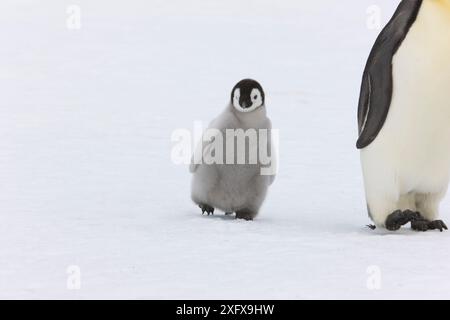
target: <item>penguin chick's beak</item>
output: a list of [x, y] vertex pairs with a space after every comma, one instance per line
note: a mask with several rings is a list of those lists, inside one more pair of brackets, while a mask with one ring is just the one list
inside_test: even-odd
[[240, 102], [241, 107], [244, 109], [248, 108], [252, 106], [252, 102], [247, 100], [248, 99], [241, 99]]

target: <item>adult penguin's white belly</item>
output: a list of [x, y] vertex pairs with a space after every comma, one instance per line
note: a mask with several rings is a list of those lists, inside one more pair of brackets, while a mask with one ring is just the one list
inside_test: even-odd
[[[388, 190], [376, 191], [396, 194], [419, 193], [434, 193], [445, 192], [449, 181], [450, 165], [450, 0], [425, 0], [417, 18], [393, 59], [393, 96], [386, 121], [378, 136], [371, 145], [361, 151], [362, 162], [364, 174], [372, 177], [365, 182], [375, 185], [366, 185], [367, 192], [374, 191], [382, 186]], [[381, 180], [389, 180], [389, 183], [377, 183]]]

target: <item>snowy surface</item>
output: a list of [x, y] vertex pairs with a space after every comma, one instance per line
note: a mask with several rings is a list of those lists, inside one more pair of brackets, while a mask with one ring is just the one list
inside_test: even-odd
[[[367, 219], [356, 140], [356, 109], [363, 66], [378, 31], [367, 28], [367, 8], [374, 3], [380, 6], [384, 24], [398, 3], [390, 0], [296, 1], [205, 0], [113, 1], [2, 0], [0, 4], [0, 231], [0, 298], [52, 298], [75, 299], [95, 298], [270, 299], [327, 298], [450, 298], [450, 233], [415, 233], [407, 229], [397, 233], [366, 230]], [[275, 128], [280, 129], [280, 171], [257, 221], [249, 222], [237, 221], [220, 215], [204, 218], [190, 200], [190, 175], [187, 167], [171, 163], [171, 133], [178, 128], [193, 129], [194, 120], [209, 121], [224, 108], [233, 85], [244, 76], [259, 79], [267, 93], [268, 112]], [[81, 30], [66, 29], [66, 7], [75, 3], [82, 9]], [[81, 290], [68, 290], [66, 269], [73, 264], [81, 269]], [[380, 271], [380, 290], [367, 286], [371, 266]], [[448, 198], [441, 207], [444, 220], [449, 217], [450, 203]]]

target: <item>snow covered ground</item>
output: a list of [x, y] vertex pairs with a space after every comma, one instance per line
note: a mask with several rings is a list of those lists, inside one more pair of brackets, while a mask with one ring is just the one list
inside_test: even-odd
[[[235, 0], [132, 0], [117, 2], [102, 0], [2, 0], [0, 4], [0, 269], [0, 298], [51, 298], [74, 299], [101, 298], [260, 299], [339, 298], [450, 298], [450, 232], [414, 233], [407, 229], [394, 233], [366, 230], [367, 219], [356, 140], [356, 110], [362, 69], [378, 31], [367, 28], [367, 9], [374, 3], [379, 6], [383, 25], [393, 12], [398, 1], [384, 0], [303, 1]], [[171, 133], [178, 128], [193, 129], [194, 121], [208, 122], [224, 108], [233, 85], [244, 76], [260, 80], [267, 93], [268, 112], [280, 134], [280, 172], [258, 219], [252, 222], [237, 221], [220, 215], [204, 218], [190, 200], [190, 176], [187, 167], [171, 163]], [[81, 8], [81, 30], [73, 28], [73, 8]], [[443, 220], [450, 218], [450, 197], [442, 205]]]

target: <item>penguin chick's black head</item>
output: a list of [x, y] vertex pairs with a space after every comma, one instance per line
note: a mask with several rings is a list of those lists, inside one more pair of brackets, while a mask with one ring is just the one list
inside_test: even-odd
[[250, 112], [260, 107], [264, 104], [265, 100], [265, 95], [261, 85], [257, 81], [250, 79], [244, 79], [237, 83], [233, 89], [231, 95], [231, 103], [238, 111], [243, 112]]

